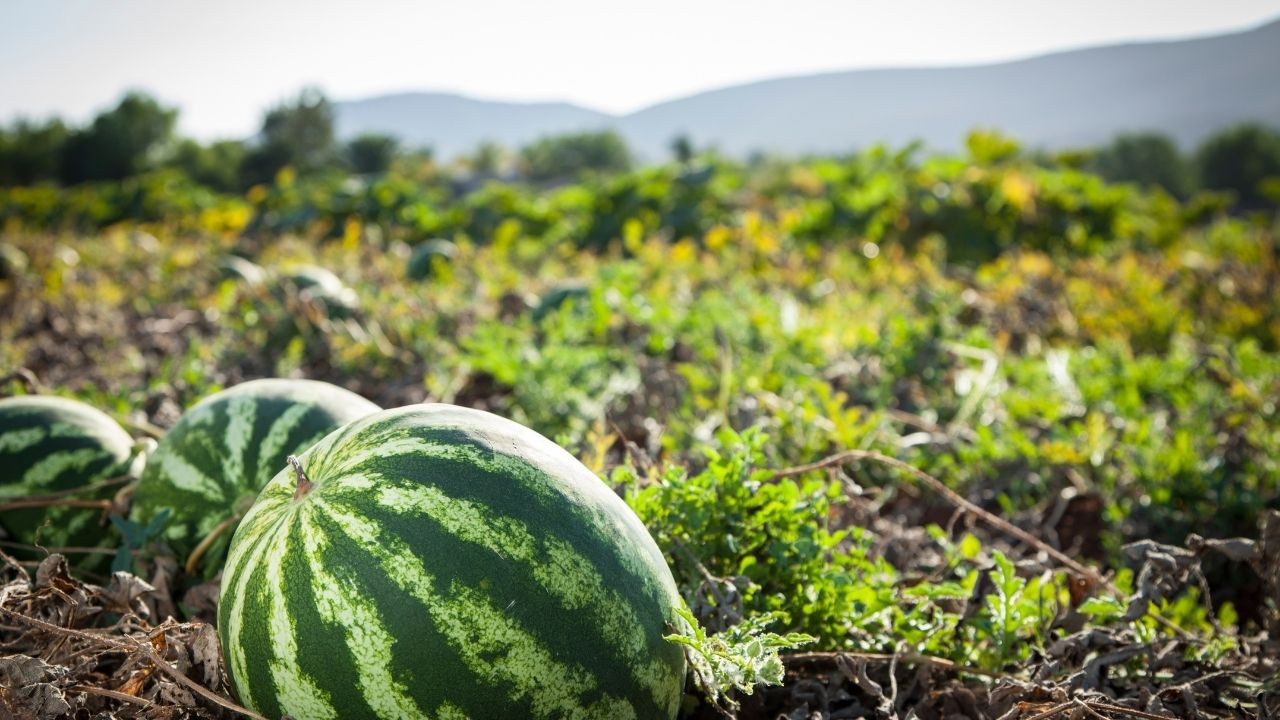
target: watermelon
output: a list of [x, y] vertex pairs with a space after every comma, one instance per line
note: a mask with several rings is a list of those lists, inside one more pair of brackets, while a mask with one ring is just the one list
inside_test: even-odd
[[[91, 406], [69, 399], [47, 396], [20, 396], [0, 400], [0, 502], [33, 496], [44, 496], [93, 485], [131, 473], [134, 441], [111, 417]], [[107, 534], [100, 525], [101, 511], [95, 508], [20, 508], [0, 513], [0, 526], [13, 538], [20, 542], [51, 547], [74, 545], [97, 545]], [[90, 500], [109, 499], [120, 489], [120, 485], [109, 485], [74, 495], [75, 499]]]
[[340, 319], [352, 316], [358, 308], [359, 304], [355, 291], [346, 286], [338, 276], [323, 267], [307, 265], [293, 267], [284, 276], [284, 280], [297, 294], [300, 299], [315, 306], [331, 319]]
[[26, 254], [18, 248], [8, 243], [0, 242], [0, 280], [15, 280], [22, 276], [29, 264]]
[[219, 260], [218, 265], [222, 279], [241, 282], [250, 286], [260, 286], [265, 285], [268, 279], [268, 275], [265, 269], [249, 260], [235, 255], [229, 255]]
[[297, 471], [285, 467], [271, 480], [236, 532], [223, 576], [218, 625], [233, 682], [243, 702], [268, 717], [321, 718], [673, 718], [682, 694], [685, 666], [682, 650], [663, 636], [684, 626], [675, 611], [681, 602], [670, 570], [643, 524], [611, 489], [565, 451], [534, 431], [489, 413], [439, 403], [385, 410], [335, 431], [297, 458]]
[[[378, 406], [356, 394], [336, 386], [312, 380], [268, 379], [247, 382], [207, 397], [188, 410], [162, 439], [148, 462], [133, 498], [132, 520], [144, 525], [165, 508], [172, 512], [163, 536], [180, 556], [187, 557], [207, 535], [223, 523], [248, 509], [259, 491], [284, 463], [287, 456], [300, 452], [343, 424], [379, 410]], [[226, 531], [205, 556], [205, 568], [216, 568], [232, 534]]]
[[432, 239], [424, 242], [415, 247], [408, 263], [407, 274], [411, 280], [422, 280], [433, 275], [437, 264], [449, 264], [457, 254], [457, 247], [453, 242], [443, 239]]
[[539, 323], [547, 316], [559, 311], [561, 307], [567, 303], [575, 306], [580, 303], [584, 304], [589, 301], [591, 293], [590, 287], [583, 281], [572, 280], [563, 282], [551, 288], [539, 298], [538, 302], [533, 308], [531, 316], [535, 323]]

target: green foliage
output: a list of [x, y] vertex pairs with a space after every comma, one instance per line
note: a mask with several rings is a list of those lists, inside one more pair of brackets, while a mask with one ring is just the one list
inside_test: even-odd
[[165, 164], [177, 170], [193, 181], [211, 189], [221, 192], [234, 192], [241, 189], [240, 174], [246, 153], [245, 143], [238, 141], [218, 141], [205, 146], [193, 140], [185, 139], [179, 141]]
[[1021, 152], [1021, 147], [1015, 140], [998, 132], [989, 130], [975, 130], [966, 137], [966, 147], [971, 157], [977, 165], [996, 165], [1012, 161], [1018, 157]]
[[1238, 202], [1245, 209], [1256, 209], [1267, 206], [1269, 202], [1263, 191], [1262, 183], [1269, 178], [1280, 177], [1280, 132], [1258, 124], [1245, 124], [1216, 134], [1205, 141], [1199, 149], [1196, 158], [1200, 180], [1203, 187], [1216, 190], [1226, 190], [1235, 193]]
[[111, 567], [112, 572], [135, 572], [134, 557], [136, 553], [147, 548], [154, 542], [160, 539], [171, 514], [171, 510], [167, 508], [157, 513], [149, 522], [144, 525], [117, 515], [111, 515], [109, 519], [121, 536], [121, 544], [117, 549]]
[[625, 172], [631, 165], [630, 152], [620, 135], [612, 131], [601, 131], [561, 135], [541, 139], [522, 149], [520, 154], [522, 166], [527, 177], [536, 182], [573, 180], [584, 172], [606, 173]]
[[88, 127], [70, 134], [63, 149], [61, 175], [62, 181], [69, 184], [100, 180], [119, 180], [136, 176], [153, 166], [158, 155], [171, 138], [177, 117], [176, 109], [165, 107], [151, 97], [135, 92], [125, 95], [116, 107], [98, 115]]
[[[239, 197], [210, 192], [168, 168], [116, 183], [0, 189], [0, 222], [28, 269], [0, 284], [16, 311], [0, 317], [0, 367], [41, 367], [50, 384], [123, 413], [165, 396], [184, 406], [230, 378], [297, 374], [339, 379], [389, 408], [427, 398], [483, 407], [536, 428], [621, 485], [667, 555], [708, 643], [750, 618], [773, 617], [777, 632], [812, 635], [819, 649], [924, 653], [996, 672], [1024, 660], [1066, 632], [1067, 580], [977, 527], [893, 535], [884, 525], [945, 523], [954, 510], [895, 469], [863, 461], [824, 471], [774, 477], [774, 469], [804, 464], [846, 448], [874, 450], [907, 462], [1011, 521], [1044, 528], [1080, 559], [1113, 570], [1128, 591], [1120, 546], [1138, 536], [1180, 543], [1191, 531], [1210, 538], [1247, 533], [1280, 494], [1280, 313], [1274, 218], [1226, 216], [1222, 194], [1187, 198], [1097, 177], [1083, 157], [1036, 158], [999, 135], [975, 135], [966, 155], [925, 157], [918, 149], [871, 148], [845, 157], [739, 163], [711, 156], [604, 177], [587, 174], [553, 189], [452, 174], [423, 158], [372, 178], [284, 171]], [[336, 318], [293, 282], [225, 278], [214, 260], [232, 252], [276, 273], [302, 264], [340, 273], [349, 312]], [[1126, 621], [1127, 601], [1092, 597], [1079, 607], [1089, 627], [1121, 629], [1154, 644], [1169, 631], [1151, 616]], [[1211, 635], [1203, 601], [1186, 593], [1154, 604], [1163, 616], [1204, 638], [1205, 659], [1229, 651], [1230, 635]], [[450, 242], [450, 260], [431, 259], [430, 282], [412, 280], [410, 263], [428, 238]], [[59, 374], [48, 359], [95, 347], [90, 378]], [[159, 352], [150, 327], [174, 317], [191, 323]], [[767, 655], [722, 668], [721, 689], [733, 673], [762, 672]]]
[[[730, 625], [737, 617], [768, 618], [789, 632], [813, 635], [822, 647], [878, 652], [908, 651], [950, 658], [960, 663], [996, 670], [1027, 659], [1053, 637], [1055, 624], [1066, 603], [1066, 577], [1052, 572], [1026, 577], [1003, 552], [985, 550], [972, 534], [954, 544], [941, 529], [930, 529], [940, 561], [927, 583], [907, 584], [894, 566], [873, 550], [878, 539], [865, 529], [831, 527], [836, 505], [846, 500], [836, 483], [775, 478], [763, 466], [770, 439], [754, 428], [741, 434], [722, 431], [718, 443], [724, 450], [711, 452], [705, 469], [694, 475], [677, 468], [645, 482], [627, 468], [616, 470], [612, 480], [629, 488], [628, 500], [664, 549], [687, 601], [710, 626]], [[969, 612], [960, 612], [955, 602], [966, 600], [974, 605]]]
[[[819, 481], [767, 480], [763, 453], [768, 436], [754, 429], [739, 435], [725, 429], [719, 439], [725, 451], [708, 450], [707, 469], [693, 475], [675, 467], [647, 488], [621, 470], [612, 481], [632, 488], [627, 498], [660, 545], [668, 550], [670, 562], [681, 588], [702, 588], [707, 576], [729, 579], [747, 614], [782, 612], [790, 619], [787, 628], [819, 636], [825, 644], [842, 645], [850, 627], [850, 609], [858, 607], [867, 583], [858, 578], [893, 575], [893, 569], [866, 558], [867, 542], [858, 532], [829, 529], [828, 515], [833, 502], [841, 498], [839, 486]], [[715, 584], [686, 599], [694, 607], [719, 603]]]
[[333, 166], [337, 158], [337, 148], [334, 133], [334, 111], [326, 97], [317, 89], [309, 88], [302, 91], [296, 99], [273, 108], [266, 113], [258, 140], [245, 157], [243, 169], [245, 184], [269, 183], [286, 166], [300, 173], [313, 173]]
[[776, 615], [752, 616], [720, 633], [709, 636], [686, 606], [677, 610], [687, 625], [686, 631], [666, 636], [667, 640], [684, 647], [694, 682], [702, 693], [714, 704], [736, 707], [732, 694], [738, 692], [749, 695], [759, 686], [782, 685], [785, 670], [778, 653], [787, 650], [792, 650], [813, 642], [815, 638], [799, 633], [777, 634], [766, 631], [769, 625], [777, 619]]
[[989, 574], [994, 591], [986, 597], [986, 611], [982, 619], [985, 631], [994, 641], [980, 656], [979, 665], [1000, 668], [1011, 662], [1025, 660], [1032, 650], [1025, 638], [1037, 639], [1045, 638], [1058, 610], [1060, 586], [1047, 578], [1035, 578], [1030, 582], [1018, 576], [1013, 562], [997, 550], [992, 555], [996, 567]]
[[398, 150], [398, 141], [390, 136], [378, 134], [364, 134], [349, 141], [345, 148], [346, 161], [355, 173], [363, 175], [379, 174], [387, 172], [391, 167]]
[[687, 135], [681, 134], [672, 139], [670, 146], [672, 155], [676, 162], [682, 164], [687, 164], [693, 159], [695, 152], [692, 141]]
[[68, 135], [68, 130], [61, 120], [53, 119], [42, 124], [26, 120], [18, 120], [11, 129], [0, 128], [0, 186], [13, 185], [32, 185], [38, 183], [56, 181], [59, 177], [64, 148]]
[[469, 160], [470, 171], [481, 177], [493, 177], [501, 173], [506, 159], [506, 151], [500, 144], [490, 141], [479, 143]]
[[1185, 198], [1190, 195], [1193, 185], [1190, 167], [1170, 137], [1156, 133], [1120, 135], [1109, 145], [1099, 150], [1092, 159], [1091, 166], [1103, 177], [1114, 182], [1131, 182], [1150, 187], [1160, 187], [1176, 197]]

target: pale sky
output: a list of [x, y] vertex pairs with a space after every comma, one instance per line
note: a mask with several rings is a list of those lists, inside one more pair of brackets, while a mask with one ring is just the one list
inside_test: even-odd
[[338, 100], [402, 91], [454, 91], [477, 97], [510, 100], [564, 100], [617, 114], [703, 90], [778, 76], [860, 68], [986, 63], [1066, 49], [1134, 40], [1170, 39], [1247, 29], [1280, 16], [1280, 0], [891, 0], [647, 0], [622, 3], [608, 0], [465, 0], [452, 2], [397, 0], [202, 0], [9, 0], [0, 5], [0, 121], [58, 114], [77, 123], [115, 102], [125, 89], [140, 88], [181, 109], [180, 131], [202, 139], [249, 136], [257, 129], [263, 110], [311, 83]]

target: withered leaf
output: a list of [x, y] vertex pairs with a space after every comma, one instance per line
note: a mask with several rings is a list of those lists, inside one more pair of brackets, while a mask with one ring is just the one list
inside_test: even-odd
[[220, 642], [216, 631], [213, 626], [205, 624], [200, 626], [191, 644], [191, 651], [195, 666], [199, 668], [203, 685], [216, 689], [220, 687], [222, 674], [222, 660]]
[[58, 665], [51, 665], [39, 658], [23, 655], [11, 655], [0, 658], [0, 687], [7, 688], [20, 688], [38, 683], [49, 682], [65, 676], [68, 671], [65, 667]]
[[99, 594], [104, 603], [104, 608], [110, 611], [120, 613], [132, 613], [144, 618], [150, 618], [150, 611], [147, 605], [143, 600], [156, 591], [152, 585], [130, 573], [121, 571], [113, 572], [110, 582]]
[[217, 615], [218, 601], [220, 594], [220, 576], [210, 581], [193, 586], [183, 595], [182, 604], [190, 616], [208, 622], [214, 622]]
[[0, 719], [10, 718], [28, 720], [53, 720], [66, 714], [72, 709], [57, 687], [48, 683], [35, 683], [24, 687], [14, 688], [0, 685]]
[[76, 589], [80, 584], [71, 578], [65, 557], [57, 552], [43, 559], [37, 568], [36, 579], [36, 585], [37, 589], [54, 588], [66, 591]]

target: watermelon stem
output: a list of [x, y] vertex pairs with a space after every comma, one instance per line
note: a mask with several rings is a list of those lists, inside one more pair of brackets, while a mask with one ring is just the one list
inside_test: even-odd
[[288, 463], [292, 466], [296, 479], [296, 488], [293, 495], [293, 499], [297, 500], [310, 492], [313, 487], [313, 483], [308, 479], [297, 457], [290, 454], [287, 458]]
[[236, 514], [220, 522], [210, 533], [205, 536], [192, 552], [185, 563], [184, 569], [188, 575], [195, 575], [199, 565], [200, 561], [217, 539], [230, 529], [235, 527], [242, 517], [242, 514]]
[[53, 497], [55, 498], [25, 498], [0, 504], [0, 512], [23, 509], [52, 507], [67, 508], [100, 509], [107, 512], [113, 508], [110, 500], [83, 500], [71, 498]]

